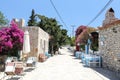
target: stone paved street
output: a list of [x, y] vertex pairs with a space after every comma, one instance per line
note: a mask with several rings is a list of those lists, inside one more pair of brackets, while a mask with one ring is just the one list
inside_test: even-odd
[[38, 63], [35, 69], [33, 69], [27, 68], [29, 69], [24, 71], [25, 75], [20, 78], [15, 77], [8, 79], [3, 79], [6, 80], [120, 80], [120, 79], [115, 76], [113, 72], [108, 71], [101, 68], [94, 68], [94, 69], [87, 67], [83, 67], [85, 66], [81, 63], [80, 59], [75, 59], [75, 57], [71, 56], [71, 53], [66, 50], [68, 49], [63, 49], [61, 55], [56, 55], [50, 58], [46, 61], [42, 63]]
[[120, 79], [116, 78], [118, 77], [115, 77], [113, 73], [106, 70], [104, 70], [100, 68], [96, 68], [96, 70], [91, 68], [85, 67], [84, 67], [82, 63], [81, 64], [79, 59], [75, 59], [72, 55], [71, 57], [71, 53], [70, 53], [66, 50], [65, 49], [62, 51], [62, 55], [57, 55], [50, 58], [45, 62], [43, 63], [38, 63], [37, 68], [34, 70], [26, 74], [21, 80], [120, 80]]

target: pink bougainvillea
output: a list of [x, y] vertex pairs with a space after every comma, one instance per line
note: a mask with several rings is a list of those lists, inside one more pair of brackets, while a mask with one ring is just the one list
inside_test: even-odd
[[[76, 29], [75, 39], [76, 47], [76, 51], [79, 51], [80, 49], [80, 44], [85, 44], [86, 42], [86, 36], [87, 30], [87, 26], [82, 25], [80, 26]], [[79, 45], [78, 46], [78, 44], [79, 44]]]
[[76, 34], [75, 35], [76, 39], [76, 43], [80, 42], [81, 43], [84, 41], [82, 40], [84, 36], [87, 31], [87, 26], [84, 26], [83, 25], [79, 26], [76, 30]]
[[83, 25], [79, 26], [76, 30], [76, 35], [75, 33], [76, 36], [80, 35], [83, 31], [87, 29], [87, 26], [84, 26]]
[[17, 24], [13, 21], [11, 21], [10, 27], [6, 27], [1, 29], [0, 32], [0, 53], [9, 52], [15, 52], [12, 50], [21, 50], [23, 45], [23, 40], [24, 32], [20, 29], [18, 28]]

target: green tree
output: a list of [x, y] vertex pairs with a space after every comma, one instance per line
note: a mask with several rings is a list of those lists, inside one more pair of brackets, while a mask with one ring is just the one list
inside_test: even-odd
[[32, 9], [32, 12], [30, 17], [28, 18], [30, 18], [28, 22], [28, 26], [35, 26], [37, 23], [37, 21], [34, 9]]
[[7, 20], [1, 11], [0, 12], [0, 25], [3, 25], [1, 26], [6, 25], [7, 25], [9, 21], [8, 22], [8, 18]]
[[57, 51], [60, 45], [59, 42], [60, 44], [60, 39], [62, 35], [61, 33], [62, 33], [60, 28], [61, 26], [60, 24], [59, 26], [56, 20], [57, 19], [51, 18], [49, 18], [41, 15], [37, 15], [40, 20], [38, 24], [38, 26], [48, 33], [51, 37], [50, 41], [50, 45], [49, 46], [50, 50], [49, 50], [51, 54], [54, 54], [56, 50]]
[[33, 17], [31, 16], [33, 16], [32, 14], [30, 17], [31, 18], [32, 17], [33, 20], [34, 19], [37, 18], [38, 21], [35, 20], [35, 24], [33, 24], [31, 23], [33, 23], [33, 22], [29, 20], [28, 24], [31, 24], [32, 24], [32, 25], [33, 27], [34, 25], [39, 27], [43, 29], [45, 31], [50, 35], [49, 46], [49, 51], [52, 55], [53, 54], [58, 50], [59, 46], [60, 46], [66, 43], [66, 39], [68, 38], [67, 34], [67, 30], [63, 29], [61, 29], [61, 26], [63, 25], [59, 25], [56, 19], [54, 18], [49, 18], [43, 15], [35, 14], [34, 12], [34, 15], [34, 17]]
[[75, 37], [71, 37], [70, 40], [70, 44], [71, 46], [75, 46]]
[[59, 43], [60, 47], [62, 45], [64, 45], [68, 44], [69, 40], [68, 42], [69, 39], [67, 34], [67, 30], [65, 29], [61, 29], [60, 38]]

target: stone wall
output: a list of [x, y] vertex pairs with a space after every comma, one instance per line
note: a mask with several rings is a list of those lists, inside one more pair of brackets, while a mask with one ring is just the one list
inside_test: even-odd
[[30, 27], [21, 27], [21, 29], [25, 31], [26, 30], [28, 30], [30, 39], [30, 51], [31, 49], [29, 56], [33, 56], [38, 57], [40, 53], [44, 53], [49, 51], [48, 50], [49, 45], [48, 47], [49, 43], [49, 34], [42, 30], [41, 28], [33, 26], [28, 26]]
[[120, 73], [120, 21], [116, 22], [118, 23], [114, 22], [114, 24], [111, 24], [106, 26], [100, 30], [99, 31], [99, 46], [100, 56], [102, 56], [102, 66], [105, 68], [107, 68], [114, 71], [118, 73]]

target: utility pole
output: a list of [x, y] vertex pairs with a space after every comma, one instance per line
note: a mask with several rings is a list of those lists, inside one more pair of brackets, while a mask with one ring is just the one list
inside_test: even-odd
[[71, 25], [72, 29], [72, 37], [76, 36], [74, 34], [74, 29], [75, 25]]

